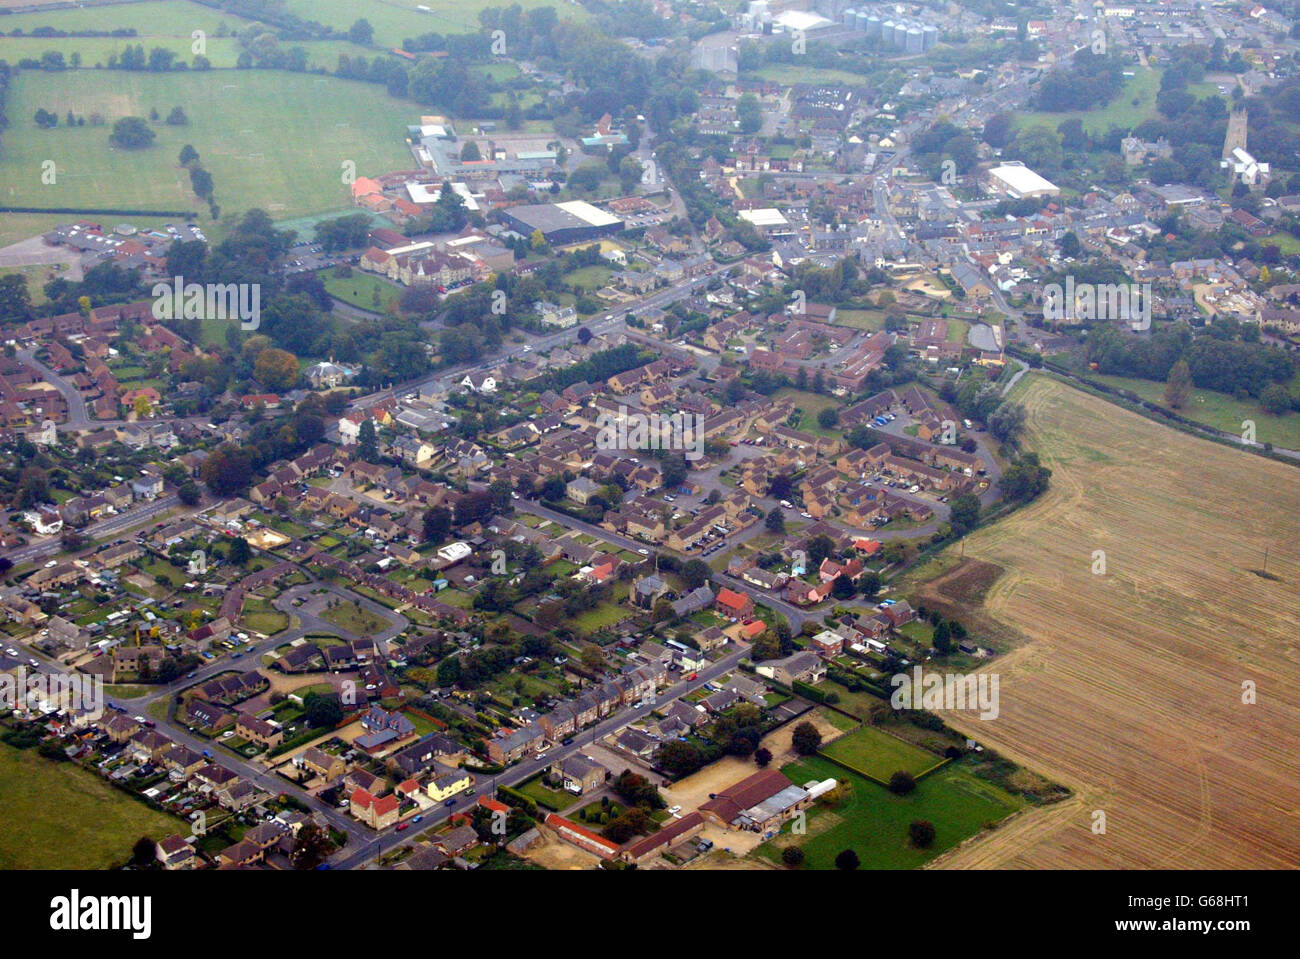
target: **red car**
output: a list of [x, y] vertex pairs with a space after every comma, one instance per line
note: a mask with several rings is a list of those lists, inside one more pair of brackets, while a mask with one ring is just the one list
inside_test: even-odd
[[396, 827], [396, 831], [402, 831], [407, 829], [411, 826], [409, 822], [401, 822]]

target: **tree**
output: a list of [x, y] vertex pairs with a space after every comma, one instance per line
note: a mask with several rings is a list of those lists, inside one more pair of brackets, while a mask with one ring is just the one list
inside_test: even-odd
[[196, 484], [191, 480], [187, 480], [178, 487], [178, 497], [181, 503], [188, 506], [193, 506], [199, 504], [201, 497], [201, 492]]
[[905, 771], [900, 770], [893, 773], [889, 781], [888, 789], [897, 795], [907, 795], [916, 789], [916, 782], [913, 776]]
[[813, 755], [819, 751], [822, 740], [822, 735], [812, 723], [805, 721], [796, 726], [792, 734], [792, 746], [799, 755], [804, 756]]
[[252, 463], [249, 454], [241, 448], [230, 444], [223, 444], [210, 454], [201, 467], [201, 478], [213, 494], [220, 497], [226, 497], [240, 493], [248, 488], [252, 477]]
[[846, 849], [837, 854], [835, 861], [835, 868], [842, 871], [850, 871], [858, 869], [860, 865], [860, 860], [856, 853], [850, 849]]
[[783, 511], [780, 507], [773, 507], [766, 516], [765, 525], [767, 531], [780, 534], [785, 532], [785, 519]]
[[235, 537], [231, 539], [227, 552], [227, 559], [232, 563], [239, 566], [243, 566], [247, 564], [251, 558], [251, 549], [246, 539], [242, 537]]
[[825, 407], [817, 414], [817, 420], [820, 427], [824, 429], [831, 429], [835, 427], [838, 422], [838, 411], [833, 407]]
[[366, 417], [361, 424], [358, 434], [358, 457], [363, 460], [373, 462], [378, 458], [378, 446], [376, 429], [372, 418]]
[[784, 864], [793, 868], [801, 865], [805, 858], [803, 850], [797, 846], [791, 845], [785, 847], [782, 851], [781, 857]]
[[156, 861], [156, 843], [150, 837], [144, 836], [137, 840], [133, 846], [131, 864], [141, 867], [147, 866]]
[[932, 845], [935, 838], [935, 827], [930, 821], [918, 820], [909, 823], [909, 835], [912, 845], [918, 848], [928, 848]]
[[110, 143], [114, 146], [125, 149], [141, 149], [152, 145], [156, 135], [143, 117], [129, 116], [120, 119], [115, 123], [110, 138]]
[[309, 820], [301, 826], [295, 839], [289, 856], [291, 864], [295, 870], [313, 870], [323, 862], [333, 850], [334, 846], [327, 833], [314, 820]]
[[178, 105], [172, 108], [165, 120], [165, 124], [176, 126], [188, 124], [188, 118], [182, 107]]
[[683, 565], [679, 574], [688, 590], [693, 590], [710, 581], [713, 573], [708, 564], [698, 559], [692, 559]]
[[460, 159], [464, 162], [474, 162], [482, 159], [481, 153], [477, 144], [475, 141], [466, 141], [462, 147], [460, 153]]
[[372, 42], [374, 33], [372, 25], [364, 18], [359, 18], [350, 27], [348, 33], [348, 39], [353, 43], [364, 46], [368, 45]]
[[1260, 402], [1263, 409], [1271, 415], [1279, 416], [1290, 411], [1293, 406], [1292, 398], [1288, 389], [1280, 383], [1272, 383], [1264, 388], [1260, 394]]
[[745, 93], [737, 100], [736, 115], [739, 126], [740, 133], [746, 135], [754, 134], [762, 128], [763, 120], [761, 105], [757, 97], [752, 93]]
[[761, 768], [766, 768], [770, 763], [773, 757], [771, 751], [765, 747], [761, 747], [754, 751], [753, 757], [756, 764]]
[[1164, 397], [1166, 404], [1173, 409], [1181, 409], [1185, 404], [1190, 396], [1192, 387], [1192, 378], [1187, 360], [1178, 360], [1170, 370], [1166, 383]]
[[954, 535], [961, 536], [975, 528], [979, 521], [980, 503], [978, 497], [971, 493], [964, 493], [954, 498], [951, 503], [951, 510], [949, 520]]
[[424, 542], [439, 542], [450, 532], [452, 523], [452, 514], [448, 508], [440, 506], [435, 506], [427, 510], [424, 515], [422, 525], [422, 530]]
[[259, 353], [254, 365], [254, 375], [259, 382], [269, 390], [277, 392], [289, 389], [298, 379], [298, 360], [295, 355], [287, 351], [270, 346]]

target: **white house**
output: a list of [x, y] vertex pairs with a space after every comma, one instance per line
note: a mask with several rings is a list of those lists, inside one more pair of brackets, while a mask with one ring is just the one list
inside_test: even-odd
[[468, 374], [461, 380], [460, 385], [474, 392], [482, 394], [490, 394], [495, 393], [497, 386], [496, 380], [492, 375], [485, 373]]

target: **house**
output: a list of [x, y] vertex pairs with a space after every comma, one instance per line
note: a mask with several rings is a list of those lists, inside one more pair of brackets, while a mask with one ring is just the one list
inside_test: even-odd
[[352, 815], [376, 830], [381, 830], [395, 824], [399, 817], [399, 809], [400, 801], [396, 793], [391, 793], [383, 797], [376, 797], [365, 790], [358, 788], [349, 796], [349, 810]]
[[267, 721], [245, 713], [240, 713], [236, 721], [235, 728], [236, 735], [263, 748], [271, 748], [279, 745], [283, 739], [283, 732], [281, 728]]
[[339, 756], [327, 753], [314, 745], [306, 750], [293, 761], [309, 772], [324, 779], [328, 784], [345, 774], [347, 767], [345, 761]]
[[812, 798], [806, 789], [797, 786], [780, 772], [766, 768], [718, 792], [697, 810], [703, 817], [723, 827], [763, 832], [773, 828], [810, 803]]
[[754, 609], [754, 601], [746, 594], [735, 591], [724, 586], [717, 594], [715, 601], [715, 606], [722, 615], [737, 619], [744, 619], [752, 616]]
[[551, 765], [550, 772], [553, 779], [558, 779], [564, 789], [576, 795], [581, 795], [602, 787], [608, 777], [608, 770], [599, 763], [585, 756], [573, 755]]
[[165, 870], [171, 871], [195, 868], [199, 863], [192, 846], [179, 835], [173, 834], [164, 838], [156, 843], [156, 857]]
[[841, 654], [844, 647], [844, 638], [835, 632], [830, 630], [823, 630], [811, 638], [810, 643], [812, 650], [825, 659], [830, 659]]
[[758, 664], [755, 671], [761, 675], [766, 676], [788, 687], [797, 681], [815, 685], [826, 677], [826, 664], [817, 653], [804, 650], [782, 659]]
[[426, 785], [425, 790], [428, 796], [436, 802], [441, 802], [469, 788], [473, 782], [473, 777], [466, 771], [443, 766], [435, 765], [435, 775]]

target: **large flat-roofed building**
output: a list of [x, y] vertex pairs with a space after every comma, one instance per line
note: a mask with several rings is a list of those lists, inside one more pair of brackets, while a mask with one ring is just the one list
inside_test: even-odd
[[593, 240], [617, 234], [625, 228], [621, 219], [584, 201], [568, 201], [559, 203], [515, 206], [504, 210], [505, 218], [512, 229], [525, 236], [531, 236], [534, 231], [540, 231], [548, 243], [560, 245]]
[[1060, 194], [1060, 188], [1022, 164], [1010, 161], [989, 170], [990, 184], [994, 190], [1014, 199], [1056, 196]]

